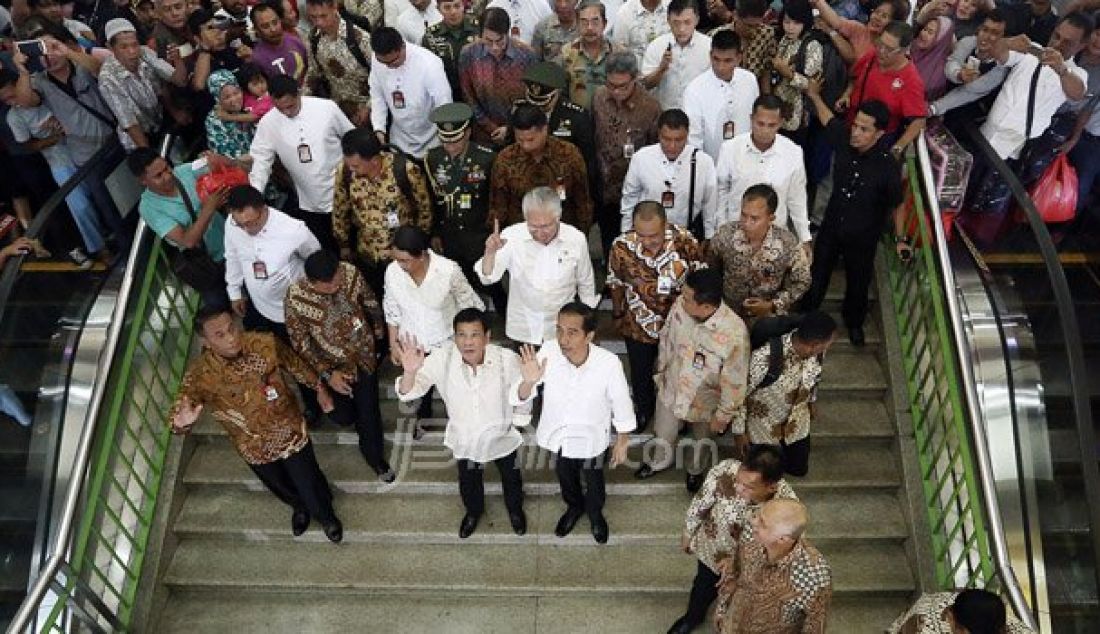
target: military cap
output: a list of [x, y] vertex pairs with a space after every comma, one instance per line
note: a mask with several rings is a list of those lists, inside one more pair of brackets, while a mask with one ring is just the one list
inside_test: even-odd
[[474, 118], [474, 113], [471, 107], [465, 103], [455, 102], [437, 107], [430, 114], [429, 119], [437, 127], [440, 139], [445, 142], [453, 142], [459, 140], [468, 127], [470, 122]]
[[565, 71], [556, 63], [543, 61], [533, 64], [526, 70], [523, 76], [523, 82], [539, 84], [548, 88], [558, 90], [566, 88], [568, 80]]

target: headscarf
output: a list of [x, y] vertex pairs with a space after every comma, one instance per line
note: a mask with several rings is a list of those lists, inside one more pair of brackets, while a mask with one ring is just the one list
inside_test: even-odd
[[926, 98], [931, 101], [941, 96], [946, 91], [947, 82], [944, 70], [947, 59], [953, 47], [953, 23], [951, 19], [944, 16], [935, 18], [939, 23], [939, 29], [936, 39], [928, 49], [919, 49], [915, 43], [910, 47], [910, 56], [924, 84]]
[[238, 86], [237, 80], [233, 73], [227, 70], [222, 69], [212, 72], [209, 76], [207, 83], [209, 90], [215, 99], [220, 101], [220, 94], [222, 89], [227, 85], [231, 85]]

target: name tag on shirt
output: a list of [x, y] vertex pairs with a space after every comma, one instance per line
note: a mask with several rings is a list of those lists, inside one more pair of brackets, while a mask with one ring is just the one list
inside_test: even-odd
[[396, 229], [400, 226], [400, 222], [398, 214], [396, 211], [391, 209], [386, 215], [386, 221], [388, 229]]
[[263, 261], [253, 261], [252, 266], [255, 279], [260, 280], [264, 280], [268, 279], [268, 273], [266, 265]]
[[300, 163], [308, 163], [312, 162], [312, 156], [310, 148], [308, 145], [303, 143], [303, 144], [298, 145], [297, 150]]
[[705, 369], [706, 365], [706, 357], [704, 353], [700, 352], [695, 352], [693, 360], [693, 367], [697, 370], [701, 370]]
[[732, 139], [735, 135], [735, 126], [734, 122], [730, 121], [726, 121], [723, 126], [723, 139]]
[[278, 391], [274, 387], [270, 385], [265, 385], [263, 389], [264, 397], [266, 401], [271, 402], [276, 401], [279, 397]]
[[472, 196], [469, 194], [461, 194], [459, 197], [459, 205], [460, 209], [467, 210], [472, 208]]
[[394, 90], [392, 94], [392, 98], [393, 104], [395, 109], [404, 109], [406, 106], [405, 98], [402, 91], [398, 90]]
[[673, 278], [663, 275], [659, 275], [657, 283], [657, 292], [660, 294], [669, 294], [673, 292], [675, 285]]
[[674, 192], [667, 190], [662, 193], [661, 198], [661, 203], [662, 207], [666, 209], [670, 209], [674, 206], [675, 202], [675, 197]]
[[635, 148], [634, 144], [630, 143], [626, 143], [623, 147], [623, 154], [624, 158], [628, 159], [632, 158], [633, 154], [634, 154]]

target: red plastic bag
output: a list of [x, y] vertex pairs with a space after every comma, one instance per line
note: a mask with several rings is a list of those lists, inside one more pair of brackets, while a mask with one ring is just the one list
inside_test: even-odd
[[238, 185], [249, 185], [248, 175], [243, 169], [233, 166], [215, 168], [198, 178], [196, 182], [196, 190], [200, 201], [204, 201], [212, 193], [222, 187], [231, 188]]
[[1030, 190], [1029, 194], [1045, 224], [1071, 221], [1075, 216], [1078, 193], [1078, 180], [1075, 170], [1068, 160], [1065, 153], [1058, 155]]

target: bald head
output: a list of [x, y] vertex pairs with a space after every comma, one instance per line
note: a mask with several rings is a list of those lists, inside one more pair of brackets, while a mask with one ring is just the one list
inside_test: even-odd
[[788, 499], [773, 499], [763, 505], [760, 511], [761, 522], [771, 538], [777, 540], [786, 537], [796, 541], [803, 535], [808, 522], [808, 514], [804, 505], [799, 501]]

